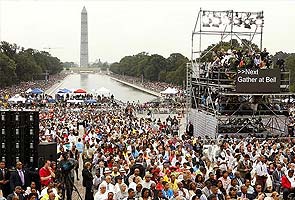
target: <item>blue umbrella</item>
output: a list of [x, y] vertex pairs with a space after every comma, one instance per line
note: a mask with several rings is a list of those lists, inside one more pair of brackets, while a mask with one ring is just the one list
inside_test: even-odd
[[47, 103], [55, 103], [57, 101], [55, 99], [51, 98], [50, 97], [47, 101], [49, 102]]
[[72, 91], [68, 89], [65, 88], [61, 90], [65, 92], [63, 93], [71, 93]]
[[63, 89], [59, 89], [57, 93], [61, 94], [64, 93]]
[[71, 90], [65, 88], [63, 89], [58, 89], [60, 90], [56, 93], [71, 93]]
[[33, 94], [40, 94], [44, 92], [44, 91], [39, 88], [35, 88], [30, 92]]
[[86, 102], [84, 103], [90, 103], [88, 104], [97, 103], [97, 100], [93, 99], [89, 99], [84, 101]]

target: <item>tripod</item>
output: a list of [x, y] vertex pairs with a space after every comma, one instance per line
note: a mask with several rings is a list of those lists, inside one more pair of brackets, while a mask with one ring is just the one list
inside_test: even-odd
[[67, 173], [63, 173], [62, 191], [63, 195], [63, 200], [65, 196], [65, 192], [67, 195], [67, 200], [72, 199], [72, 193], [73, 191], [77, 192], [79, 198], [77, 199], [82, 200], [83, 200], [80, 193], [79, 192], [72, 179], [70, 176], [70, 172], [65, 172]]

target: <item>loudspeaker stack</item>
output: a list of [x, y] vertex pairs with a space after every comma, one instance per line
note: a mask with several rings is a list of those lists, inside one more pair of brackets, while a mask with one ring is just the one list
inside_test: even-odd
[[15, 166], [16, 162], [21, 161], [25, 165], [30, 168], [34, 168], [38, 167], [38, 155], [39, 133], [39, 111], [8, 111], [0, 111], [0, 160], [5, 161], [7, 167], [11, 167]]

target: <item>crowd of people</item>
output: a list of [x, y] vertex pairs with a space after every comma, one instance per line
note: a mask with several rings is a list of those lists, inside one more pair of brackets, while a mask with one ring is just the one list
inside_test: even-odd
[[[12, 184], [15, 174], [4, 180], [0, 176], [1, 186], [9, 183], [11, 194], [17, 195], [20, 185], [25, 195], [25, 190], [31, 191], [27, 196], [33, 193], [38, 199], [54, 199], [58, 198], [71, 199], [75, 181], [81, 181], [86, 190], [83, 199], [93, 199], [97, 200], [114, 199], [118, 200], [123, 199], [216, 199], [220, 200], [231, 199], [279, 199], [283, 194], [283, 199], [288, 199], [288, 195], [293, 193], [295, 181], [294, 172], [295, 164], [295, 140], [258, 140], [254, 138], [236, 139], [229, 139], [218, 141], [212, 140], [208, 143], [204, 143], [200, 138], [193, 137], [194, 131], [193, 125], [189, 126], [185, 133], [181, 133], [173, 128], [181, 122], [175, 117], [168, 117], [164, 119], [151, 120], [137, 117], [132, 105], [123, 108], [119, 106], [108, 110], [101, 110], [93, 106], [68, 105], [71, 107], [57, 106], [52, 106], [50, 111], [46, 109], [40, 111], [40, 142], [58, 142], [58, 163], [46, 161], [43, 167], [39, 169], [39, 181], [43, 189], [41, 192], [27, 180], [22, 184]], [[6, 196], [8, 198], [10, 192], [3, 192]], [[16, 169], [20, 168], [21, 163], [17, 163]], [[77, 164], [83, 160], [83, 167]], [[81, 175], [79, 168], [83, 168]]]
[[0, 85], [0, 100], [4, 100], [6, 96], [10, 97], [16, 94], [20, 94], [25, 92], [28, 88], [42, 88], [44, 91], [48, 89], [53, 85], [64, 78], [66, 75], [67, 74], [59, 73], [61, 74], [52, 75], [51, 74], [47, 80], [37, 80], [25, 82], [20, 82], [16, 88], [14, 84], [14, 86], [6, 87], [2, 88]]
[[52, 98], [49, 96], [44, 94], [42, 95], [33, 95], [25, 92], [30, 88], [32, 89], [35, 88], [40, 88], [44, 90], [45, 91], [51, 87], [56, 83], [64, 78], [65, 78], [66, 74], [61, 73], [54, 75], [50, 75], [48, 79], [46, 80], [37, 80], [19, 83], [17, 86], [4, 87], [4, 88], [0, 86], [0, 108], [3, 107], [9, 106], [7, 100], [15, 95], [19, 95], [28, 98], [28, 100], [33, 99], [37, 99], [39, 102], [43, 99]]
[[[262, 199], [267, 198], [278, 199], [277, 195], [283, 194], [284, 200], [294, 190], [291, 186], [295, 181], [292, 171], [295, 167], [294, 160], [295, 148], [293, 148], [295, 140], [278, 141], [268, 140], [263, 141], [252, 138], [240, 139], [228, 139], [220, 142], [212, 141], [208, 144], [204, 144], [200, 139], [191, 137], [194, 133], [192, 125], [183, 135], [173, 131], [173, 126], [179, 123], [178, 119], [169, 117], [165, 120], [150, 121], [142, 118], [138, 119], [133, 111], [132, 105], [124, 109], [98, 112], [90, 108], [82, 108], [76, 112], [82, 114], [75, 119], [69, 116], [77, 116], [72, 113], [65, 115], [66, 111], [55, 110], [52, 117], [55, 121], [51, 133], [45, 136], [47, 141], [58, 140], [55, 135], [63, 136], [64, 140], [59, 142], [59, 151], [64, 152], [70, 152], [76, 148], [81, 155], [84, 164], [83, 175], [83, 184], [86, 188], [85, 199], [191, 199]], [[79, 136], [77, 124], [83, 124], [85, 131], [82, 136]], [[66, 123], [57, 124], [58, 116], [62, 116]], [[70, 127], [61, 130], [63, 124]], [[78, 119], [86, 119], [83, 123]]]
[[288, 74], [283, 72], [286, 72], [285, 60], [280, 58], [273, 62], [272, 57], [265, 47], [264, 50], [260, 52], [261, 51], [249, 50], [245, 50], [229, 49], [226, 51], [222, 49], [218, 51], [213, 51], [211, 58], [208, 58], [208, 61], [203, 62], [200, 66], [199, 73], [200, 71], [200, 79], [204, 81], [209, 79], [210, 83], [223, 84], [229, 84], [227, 85], [235, 84], [236, 74], [239, 69], [249, 69], [253, 70], [260, 69], [272, 69], [276, 67], [282, 72], [281, 76], [281, 81], [288, 81]]
[[[229, 72], [236, 72], [238, 68], [257, 69], [266, 69], [270, 68], [272, 63], [269, 53], [265, 47], [262, 52], [256, 52], [253, 50], [249, 50], [245, 51], [241, 50], [230, 49], [226, 52], [223, 48], [219, 51], [213, 52], [212, 59], [214, 61], [204, 63], [201, 67], [202, 71], [201, 72], [201, 76], [215, 78], [218, 76], [217, 71], [225, 72], [224, 75], [231, 79], [234, 74]], [[284, 66], [284, 62], [280, 61], [278, 63], [281, 69], [285, 69]]]
[[264, 48], [264, 50], [260, 52], [256, 52], [253, 50], [244, 51], [242, 50], [232, 50], [224, 51], [224, 49], [220, 49], [222, 51], [214, 52], [212, 66], [213, 68], [215, 67], [225, 69], [249, 68], [253, 68], [258, 69], [256, 68], [265, 69], [270, 68], [271, 63], [270, 55], [266, 48]]
[[294, 174], [295, 164], [295, 139], [288, 138], [275, 140], [271, 139], [259, 140], [255, 138], [231, 138], [205, 141], [193, 135], [199, 134], [194, 131], [194, 125], [190, 123], [185, 131], [180, 132], [179, 126], [183, 125], [177, 116], [168, 116], [163, 119], [153, 119], [149, 117], [138, 117], [134, 105], [130, 104], [123, 107], [108, 101], [109, 106], [102, 108], [92, 105], [50, 104], [43, 107], [31, 107], [40, 111], [40, 142], [57, 142], [57, 161], [46, 160], [36, 173], [23, 168], [22, 162], [17, 162], [14, 171], [8, 171], [5, 167], [5, 162], [0, 162], [0, 194], [2, 199], [39, 199], [44, 200], [63, 199], [72, 200], [77, 182], [81, 182], [85, 189], [85, 195], [81, 199], [90, 200], [122, 200], [129, 199], [160, 200], [164, 199], [187, 200], [224, 200], [235, 199], [244, 200], [249, 199], [268, 200], [289, 199], [295, 193], [295, 178]]

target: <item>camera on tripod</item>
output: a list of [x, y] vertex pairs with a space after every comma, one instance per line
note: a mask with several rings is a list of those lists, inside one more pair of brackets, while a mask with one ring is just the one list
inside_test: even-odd
[[64, 163], [62, 163], [61, 167], [61, 171], [64, 173], [69, 173], [73, 168], [74, 170], [75, 164], [75, 163], [70, 160], [65, 161]]
[[74, 169], [77, 164], [75, 160], [71, 159], [68, 158], [68, 154], [66, 152], [62, 154], [63, 160], [60, 161], [60, 169], [63, 174], [67, 174], [70, 173], [71, 170]]

